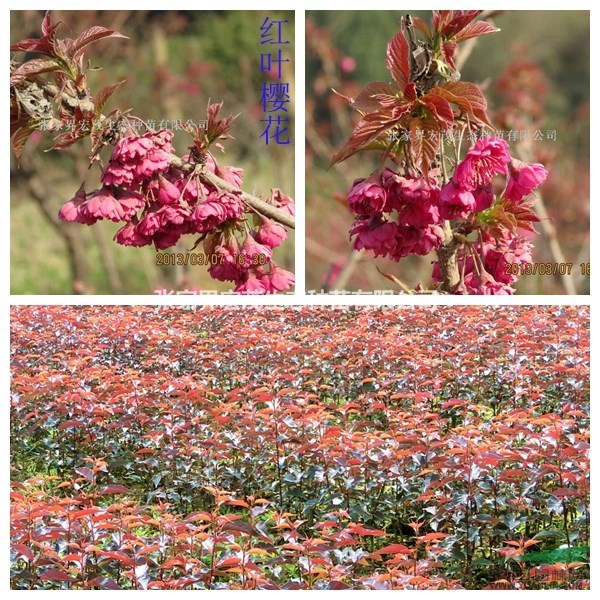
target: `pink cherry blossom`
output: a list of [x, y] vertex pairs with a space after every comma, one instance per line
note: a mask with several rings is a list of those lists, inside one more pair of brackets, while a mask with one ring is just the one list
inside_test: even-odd
[[366, 217], [360, 217], [355, 221], [350, 230], [350, 237], [356, 236], [353, 243], [354, 249], [359, 250], [365, 249], [370, 251], [376, 256], [384, 256], [393, 255], [396, 249], [396, 244], [397, 226], [394, 222], [388, 221], [378, 216], [370, 218]]
[[155, 233], [152, 239], [154, 243], [156, 250], [163, 250], [173, 246], [178, 242], [182, 234], [180, 230], [174, 228], [167, 230], [160, 230]]
[[509, 168], [510, 174], [505, 192], [504, 197], [511, 201], [518, 202], [529, 195], [546, 180], [548, 173], [542, 164], [536, 163], [529, 164], [513, 159], [510, 164]]
[[152, 243], [152, 238], [141, 234], [136, 225], [130, 222], [117, 231], [113, 239], [116, 243], [127, 246], [142, 247]]
[[256, 295], [268, 293], [268, 289], [263, 281], [253, 271], [245, 272], [242, 277], [238, 282], [235, 288], [236, 292], [241, 294]]
[[476, 203], [474, 196], [471, 192], [462, 188], [452, 180], [441, 189], [439, 196], [439, 208], [440, 216], [445, 219], [450, 219], [465, 218], [474, 210]]
[[264, 285], [266, 276], [268, 282], [265, 286], [269, 291], [269, 293], [274, 293], [288, 290], [295, 284], [295, 278], [294, 274], [279, 267], [276, 263], [272, 262], [270, 271], [268, 275], [263, 275], [261, 279]]
[[438, 225], [432, 224], [419, 230], [420, 232], [418, 240], [411, 250], [413, 254], [424, 256], [433, 251], [438, 249], [444, 238], [443, 229]]
[[507, 174], [507, 166], [511, 159], [508, 144], [500, 138], [485, 137], [478, 140], [466, 154], [465, 158], [457, 167], [452, 180], [463, 190], [472, 191], [479, 187], [487, 185], [495, 175]]
[[524, 238], [513, 238], [508, 245], [498, 243], [484, 244], [485, 268], [496, 281], [506, 284], [514, 283], [518, 278], [518, 270], [516, 275], [511, 268], [507, 268], [507, 265], [522, 265], [532, 263], [533, 259], [531, 252], [532, 248], [531, 242]]
[[181, 192], [177, 186], [161, 176], [158, 181], [158, 185], [157, 200], [160, 205], [168, 205], [176, 203], [180, 198]]
[[295, 216], [295, 206], [294, 202], [290, 197], [286, 195], [277, 188], [273, 188], [271, 191], [271, 195], [268, 201], [269, 203], [274, 205], [291, 216]]
[[122, 220], [129, 220], [136, 214], [138, 210], [145, 206], [146, 202], [143, 196], [135, 192], [126, 189], [118, 188], [113, 188], [113, 194], [121, 206]]
[[98, 219], [109, 219], [116, 222], [129, 219], [124, 216], [131, 212], [131, 208], [124, 209], [119, 201], [115, 198], [113, 190], [107, 187], [102, 188], [94, 191], [88, 199], [86, 203], [86, 210], [88, 214]]
[[262, 218], [261, 225], [256, 234], [257, 241], [272, 248], [278, 247], [281, 243], [287, 239], [287, 231], [283, 226], [267, 218]]
[[493, 203], [494, 197], [491, 184], [485, 186], [473, 191], [473, 195], [475, 200], [474, 212], [480, 212], [490, 207]]
[[239, 189], [241, 189], [243, 180], [243, 169], [231, 166], [219, 166], [216, 172], [217, 176]]
[[348, 206], [353, 213], [357, 215], [371, 215], [381, 213], [386, 205], [387, 194], [384, 188], [371, 180], [367, 179], [356, 179], [348, 193], [347, 198]]
[[82, 185], [73, 198], [62, 205], [59, 211], [59, 218], [64, 221], [71, 222], [75, 222], [88, 225], [92, 225], [97, 222], [98, 218], [88, 213], [87, 208], [86, 193]]
[[167, 130], [156, 132], [148, 132], [141, 137], [133, 136], [123, 138], [116, 143], [109, 161], [102, 175], [102, 182], [106, 185], [122, 185], [128, 187], [135, 187], [156, 174], [165, 171], [169, 165], [169, 154], [175, 151], [170, 143], [174, 132]]
[[157, 211], [150, 211], [141, 219], [137, 226], [137, 230], [141, 235], [149, 237], [153, 236], [155, 234], [162, 228], [161, 215], [159, 215]]
[[248, 269], [252, 265], [262, 261], [263, 263], [272, 259], [272, 248], [267, 245], [258, 242], [249, 233], [242, 244], [241, 251], [244, 257], [244, 263]]

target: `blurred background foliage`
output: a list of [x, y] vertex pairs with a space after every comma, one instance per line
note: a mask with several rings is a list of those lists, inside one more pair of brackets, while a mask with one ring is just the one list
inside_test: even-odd
[[[88, 76], [91, 92], [122, 79], [127, 81], [111, 99], [105, 110], [132, 108], [133, 114], [158, 126], [165, 119], [169, 128], [173, 119], [201, 121], [205, 119], [208, 102], [224, 102], [221, 115], [238, 114], [231, 133], [235, 137], [224, 143], [226, 153], [216, 157], [220, 163], [244, 168], [244, 190], [265, 197], [276, 187], [294, 197], [294, 11], [52, 11], [54, 21], [63, 21], [58, 32], [59, 37], [73, 37], [90, 26], [99, 25], [117, 30], [130, 38], [100, 41], [89, 48], [86, 55], [99, 70], [91, 71]], [[176, 289], [227, 290], [233, 287], [230, 283], [214, 281], [203, 267], [157, 267], [154, 247], [133, 248], [117, 246], [111, 239], [121, 225], [104, 221], [91, 227], [57, 222], [59, 206], [74, 195], [84, 176], [88, 191], [98, 187], [100, 172], [96, 166], [88, 173], [89, 140], [80, 141], [67, 151], [42, 152], [53, 144], [51, 135], [33, 134], [19, 165], [11, 163], [11, 294], [123, 293], [128, 294], [153, 294], [156, 288]], [[267, 146], [260, 137], [263, 127], [260, 101], [262, 84], [275, 79], [260, 71], [260, 54], [266, 50], [260, 43], [260, 26], [266, 16], [288, 21], [283, 30], [290, 43], [283, 51], [289, 62], [283, 65], [282, 82], [290, 84], [290, 145], [278, 145], [272, 141]], [[44, 11], [11, 11], [11, 43], [30, 37], [39, 37]], [[289, 232], [288, 241], [275, 251], [275, 260], [287, 270], [294, 271], [294, 234]], [[166, 252], [183, 252], [192, 247], [195, 237], [186, 235], [179, 244]], [[191, 140], [187, 134], [176, 132], [175, 147], [183, 154]], [[73, 260], [79, 260], [79, 274], [84, 277], [74, 277]], [[23, 60], [23, 53], [16, 53], [17, 60]], [[104, 162], [110, 154], [105, 149]]]
[[[487, 95], [492, 122], [501, 131], [528, 129], [530, 139], [516, 144], [523, 155], [548, 167], [550, 176], [540, 191], [548, 219], [536, 228], [543, 233], [535, 239], [534, 262], [543, 263], [565, 261], [574, 263], [570, 281], [557, 276], [523, 276], [516, 286], [518, 294], [589, 294], [589, 276], [582, 276], [579, 263], [589, 263], [589, 162], [590, 24], [588, 11], [495, 11], [489, 19], [503, 31], [477, 39], [462, 71], [462, 80], [478, 83]], [[397, 263], [384, 259], [373, 259], [364, 253], [352, 256], [347, 231], [353, 219], [345, 204], [345, 195], [354, 178], [367, 177], [377, 166], [377, 153], [364, 153], [327, 170], [331, 155], [341, 147], [360, 118], [331, 88], [353, 98], [368, 81], [390, 81], [384, 60], [387, 42], [399, 30], [401, 16], [407, 12], [430, 21], [431, 11], [307, 11], [306, 36], [306, 204], [307, 289], [385, 290], [393, 287], [375, 268], [394, 275], [409, 285], [429, 285], [433, 255], [426, 257], [408, 257]], [[547, 137], [556, 131], [556, 140], [532, 141], [538, 128]]]

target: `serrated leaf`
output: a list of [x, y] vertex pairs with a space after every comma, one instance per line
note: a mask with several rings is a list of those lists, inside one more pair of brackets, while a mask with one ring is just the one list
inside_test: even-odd
[[75, 469], [75, 472], [80, 475], [86, 479], [90, 482], [94, 482], [94, 475], [93, 470], [87, 467], [81, 467]]
[[21, 157], [24, 147], [31, 134], [35, 131], [36, 127], [34, 123], [18, 128], [15, 132], [11, 139], [11, 143], [13, 151], [17, 160]]
[[47, 11], [43, 19], [41, 26], [41, 30], [43, 35], [47, 35], [56, 29], [57, 25], [53, 25], [52, 19], [50, 11]]
[[454, 114], [451, 106], [448, 100], [437, 94], [428, 94], [419, 99], [428, 109], [433, 115], [442, 129], [449, 129], [454, 122]]
[[128, 39], [126, 36], [116, 31], [100, 26], [94, 26], [82, 32], [73, 42], [68, 49], [68, 54], [71, 58], [76, 59], [85, 47], [99, 40], [112, 37]]
[[387, 68], [395, 82], [399, 85], [400, 89], [404, 89], [410, 78], [409, 48], [408, 43], [402, 31], [396, 33], [387, 45], [386, 60], [386, 64]]
[[484, 21], [471, 22], [459, 32], [454, 39], [457, 42], [462, 42], [468, 39], [501, 31], [500, 29]]
[[432, 33], [428, 24], [424, 20], [417, 16], [413, 16], [412, 19], [414, 26], [423, 34], [426, 39], [431, 39]]
[[430, 90], [428, 94], [438, 95], [446, 99], [447, 101], [457, 105], [463, 112], [488, 125], [492, 126], [487, 116], [487, 102], [480, 89], [473, 83], [457, 81], [458, 82], [446, 82], [441, 85]]
[[383, 95], [395, 97], [396, 89], [386, 82], [370, 82], [363, 87], [355, 99], [351, 102], [351, 106], [357, 110], [365, 112], [370, 112], [379, 109], [382, 105], [380, 101], [373, 96]]
[[98, 587], [98, 588], [103, 589], [122, 590], [122, 588], [113, 580], [107, 577], [99, 576], [89, 581], [91, 584]]
[[47, 568], [40, 578], [41, 580], [52, 581], [67, 581], [72, 582], [76, 581], [76, 579], [64, 572], [58, 569], [54, 568]]
[[441, 43], [440, 47], [444, 61], [454, 69], [455, 69], [454, 57], [456, 52], [457, 47], [457, 43], [452, 40], [446, 40]]
[[453, 11], [452, 17], [442, 29], [439, 33], [444, 37], [448, 39], [454, 37], [483, 12], [482, 10], [470, 10], [466, 11]]
[[63, 149], [68, 148], [87, 135], [87, 132], [77, 130], [64, 133], [59, 135], [55, 138], [55, 142], [47, 151], [59, 149]]
[[134, 494], [133, 490], [130, 489], [120, 484], [110, 484], [103, 488], [99, 491], [99, 495], [114, 494]]
[[11, 73], [10, 82], [11, 86], [15, 85], [33, 75], [38, 75], [42, 73], [61, 69], [60, 65], [54, 60], [50, 58], [35, 58], [19, 66]]
[[[532, 209], [530, 204], [524, 202], [517, 203], [503, 199], [492, 207], [491, 211], [491, 215], [494, 221], [499, 225], [512, 232], [516, 232], [517, 228], [536, 233], [533, 223], [540, 222], [540, 218]], [[487, 224], [492, 226], [493, 223]]]
[[348, 158], [373, 141], [383, 132], [390, 128], [402, 118], [410, 109], [410, 105], [404, 105], [391, 108], [382, 109], [368, 114], [357, 124], [349, 139], [341, 150], [333, 156], [330, 166]]
[[20, 51], [35, 52], [52, 56], [57, 55], [55, 46], [56, 30], [61, 22], [60, 21], [53, 25], [49, 11], [45, 14], [41, 27], [43, 36], [38, 39], [32, 38], [23, 40], [10, 46], [11, 51]]
[[96, 117], [100, 116], [106, 103], [117, 89], [126, 81], [123, 80], [116, 83], [103, 88], [97, 93], [94, 99], [94, 111]]
[[433, 116], [425, 118], [417, 117], [411, 119], [409, 127], [410, 147], [413, 160], [423, 175], [427, 174], [439, 148], [439, 127]]

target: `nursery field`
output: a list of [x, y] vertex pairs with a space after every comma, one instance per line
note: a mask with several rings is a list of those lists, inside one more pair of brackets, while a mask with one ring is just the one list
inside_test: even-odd
[[11, 308], [11, 585], [12, 589], [580, 589], [589, 588], [589, 308], [577, 306], [335, 308], [323, 307], [215, 307], [21, 306]]

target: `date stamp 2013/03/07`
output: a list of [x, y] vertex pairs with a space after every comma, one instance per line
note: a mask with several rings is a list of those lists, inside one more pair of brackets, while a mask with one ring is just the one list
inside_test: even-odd
[[[209, 254], [188, 252], [188, 253], [160, 252], [156, 254], [156, 266], [213, 266], [225, 263], [225, 255], [218, 253]], [[269, 259], [265, 254], [259, 253], [255, 253], [251, 255], [241, 253], [233, 255], [229, 260], [233, 260], [234, 264], [241, 266], [262, 266], [266, 264]]]
[[523, 275], [563, 275], [580, 274], [583, 276], [590, 276], [590, 263], [581, 263], [576, 266], [572, 263], [564, 262], [560, 263], [556, 262], [549, 262], [545, 263], [542, 262], [538, 263], [506, 263], [504, 266], [506, 275], [522, 276]]

